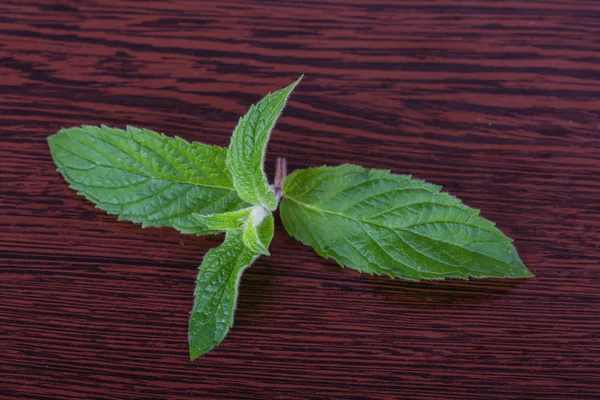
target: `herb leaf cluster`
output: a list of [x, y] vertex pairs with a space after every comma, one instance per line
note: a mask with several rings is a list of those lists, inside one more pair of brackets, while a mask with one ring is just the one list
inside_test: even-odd
[[262, 255], [269, 255], [269, 248], [274, 232], [273, 212], [279, 205], [281, 220], [288, 233], [326, 258], [331, 257], [341, 265], [366, 273], [386, 275], [409, 280], [484, 277], [525, 278], [533, 276], [520, 259], [512, 243], [493, 223], [479, 216], [479, 211], [462, 204], [459, 199], [441, 191], [441, 187], [385, 170], [369, 169], [350, 164], [333, 167], [327, 166], [298, 170], [285, 178], [285, 162], [278, 159], [278, 173], [274, 184], [270, 185], [264, 171], [266, 148], [273, 128], [300, 78], [292, 84], [265, 97], [240, 118], [227, 149], [170, 137], [145, 129], [129, 127], [125, 130], [106, 127], [86, 126], [64, 129], [48, 138], [51, 154], [60, 172], [72, 188], [105, 211], [146, 227], [172, 227], [184, 233], [199, 235], [225, 233], [224, 243], [206, 254], [199, 268], [189, 326], [189, 349], [192, 360], [210, 350], [223, 340], [233, 323], [239, 284], [243, 271]]

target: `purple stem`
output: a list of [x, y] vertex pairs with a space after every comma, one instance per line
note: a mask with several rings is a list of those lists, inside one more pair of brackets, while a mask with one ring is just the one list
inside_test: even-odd
[[287, 158], [277, 157], [275, 176], [273, 190], [278, 201], [282, 195], [282, 185], [287, 175]]

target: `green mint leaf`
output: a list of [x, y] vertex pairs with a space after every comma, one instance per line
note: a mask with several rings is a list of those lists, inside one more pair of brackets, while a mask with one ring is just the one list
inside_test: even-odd
[[223, 232], [232, 229], [243, 228], [243, 240], [245, 245], [253, 251], [259, 254], [270, 255], [266, 246], [261, 241], [258, 235], [257, 226], [261, 224], [265, 218], [273, 219], [271, 212], [260, 206], [256, 206], [221, 214], [204, 215], [192, 214], [195, 218], [209, 229], [216, 232]]
[[243, 238], [244, 244], [254, 252], [261, 254], [270, 255], [267, 247], [261, 240], [258, 233], [257, 226], [267, 219], [273, 220], [272, 214], [267, 210], [257, 205], [249, 215], [244, 227]]
[[246, 115], [240, 119], [233, 134], [227, 155], [227, 165], [232, 173], [234, 185], [241, 198], [254, 205], [262, 206], [273, 211], [277, 207], [278, 201], [270, 187], [264, 171], [264, 160], [266, 152], [266, 147], [272, 130], [287, 101], [289, 95], [302, 78], [285, 88], [266, 96], [257, 104], [252, 106]]
[[258, 234], [258, 238], [265, 248], [268, 248], [270, 245], [274, 235], [274, 219], [272, 213], [267, 213], [269, 214], [265, 215], [261, 223], [257, 226], [256, 230]]
[[209, 351], [223, 340], [233, 323], [239, 283], [243, 270], [252, 264], [258, 254], [243, 246], [242, 229], [235, 229], [227, 232], [225, 241], [220, 247], [209, 250], [201, 264], [196, 286], [194, 306], [191, 313], [189, 328], [189, 344], [190, 356], [192, 360]]
[[322, 167], [295, 171], [284, 182], [280, 214], [285, 228], [295, 238], [312, 247], [323, 257], [332, 257], [340, 264], [363, 272], [386, 275], [412, 280], [426, 279], [500, 277], [521, 278], [533, 276], [520, 259], [511, 242], [492, 222], [478, 216], [479, 212], [462, 204], [459, 199], [440, 191], [440, 187], [402, 175], [396, 175], [384, 170], [374, 170], [352, 165], [344, 165], [336, 167]]
[[[225, 242], [219, 247], [211, 250], [206, 254], [200, 267], [196, 285], [194, 306], [191, 313], [189, 325], [189, 346], [190, 356], [192, 360], [214, 348], [223, 340], [233, 323], [240, 279], [244, 269], [251, 265], [260, 254], [245, 246], [243, 236], [243, 228], [227, 230]], [[274, 231], [273, 217], [269, 214], [258, 227], [257, 231], [260, 242], [268, 247], [272, 239]]]
[[231, 176], [226, 166], [226, 150], [220, 147], [188, 142], [178, 137], [170, 138], [149, 130], [130, 127], [125, 130], [106, 127], [84, 126], [80, 128], [64, 129], [48, 138], [52, 156], [60, 172], [73, 188], [110, 214], [118, 214], [120, 220], [129, 220], [147, 226], [170, 226], [184, 233], [212, 233], [210, 229], [192, 218], [192, 213], [208, 214], [228, 212], [249, 206], [238, 196], [234, 188]]
[[207, 215], [196, 214], [192, 214], [193, 217], [209, 229], [216, 232], [224, 232], [229, 229], [244, 227], [243, 226], [250, 216], [255, 207], [250, 207], [239, 210], [233, 211], [226, 213], [211, 214]]

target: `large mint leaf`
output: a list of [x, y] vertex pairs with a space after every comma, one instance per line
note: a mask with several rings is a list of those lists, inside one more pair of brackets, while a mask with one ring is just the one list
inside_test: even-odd
[[529, 277], [533, 276], [523, 264], [511, 242], [493, 223], [479, 216], [479, 212], [462, 204], [459, 199], [440, 191], [440, 187], [417, 180], [412, 180], [409, 176], [392, 174], [388, 171], [368, 169], [353, 165], [343, 165], [338, 167], [322, 167], [295, 171], [284, 181], [280, 214], [286, 230], [295, 238], [312, 247], [323, 257], [332, 257], [340, 264], [363, 272], [387, 275], [411, 280], [479, 277]]
[[302, 78], [285, 88], [266, 96], [257, 104], [252, 106], [246, 115], [239, 120], [232, 137], [227, 156], [227, 164], [232, 174], [235, 187], [241, 198], [250, 203], [273, 210], [277, 207], [277, 200], [269, 185], [264, 169], [264, 160], [266, 152], [266, 147], [272, 130], [287, 101], [289, 95]]
[[[244, 245], [243, 234], [243, 228], [227, 230], [225, 242], [219, 247], [211, 250], [205, 255], [198, 274], [194, 305], [190, 318], [189, 329], [189, 344], [190, 356], [192, 360], [214, 348], [223, 340], [233, 323], [239, 284], [243, 270], [252, 264], [259, 254]], [[257, 231], [260, 241], [268, 247], [272, 239], [274, 231], [273, 217], [269, 214], [270, 218], [265, 218], [258, 227]]]
[[125, 130], [106, 127], [84, 126], [80, 128], [64, 129], [48, 138], [52, 156], [60, 171], [71, 187], [109, 213], [119, 215], [119, 219], [128, 220], [148, 226], [171, 226], [185, 233], [208, 233], [212, 231], [191, 217], [191, 213], [209, 214], [227, 212], [249, 206], [236, 195], [231, 176], [226, 167], [226, 149], [197, 143], [189, 143], [178, 137], [172, 138], [144, 129], [129, 127]]

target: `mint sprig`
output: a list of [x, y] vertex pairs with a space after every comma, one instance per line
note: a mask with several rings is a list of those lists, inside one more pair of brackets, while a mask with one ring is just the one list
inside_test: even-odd
[[533, 276], [520, 259], [511, 241], [491, 222], [479, 216], [479, 211], [468, 207], [436, 186], [385, 170], [368, 169], [355, 165], [327, 166], [296, 171], [286, 178], [286, 159], [278, 159], [274, 185], [269, 185], [264, 170], [266, 147], [272, 130], [290, 95], [301, 78], [286, 88], [268, 95], [241, 118], [234, 132], [228, 149], [172, 138], [144, 129], [129, 127], [125, 130], [106, 127], [86, 126], [61, 130], [48, 138], [53, 159], [70, 186], [102, 209], [123, 219], [149, 226], [170, 226], [184, 233], [203, 234], [226, 233], [223, 244], [207, 253], [200, 267], [189, 329], [190, 358], [194, 359], [215, 347], [223, 340], [232, 325], [241, 273], [261, 255], [268, 255], [274, 229], [273, 212], [281, 201], [281, 217], [285, 228], [291, 236], [312, 247], [322, 256], [334, 258], [339, 264], [362, 272], [412, 280], [427, 280], [474, 277], [528, 278]]

